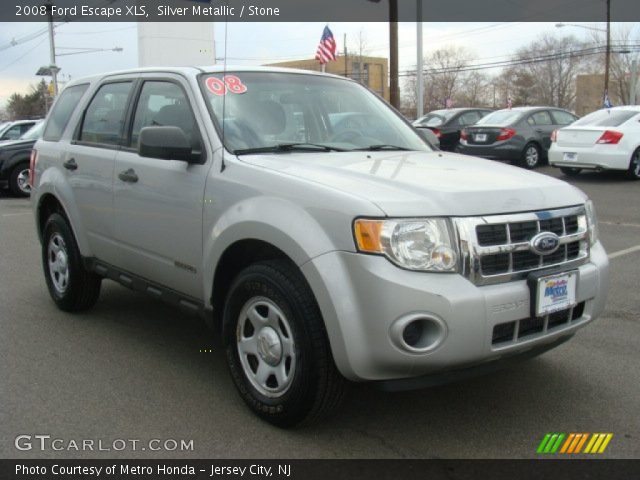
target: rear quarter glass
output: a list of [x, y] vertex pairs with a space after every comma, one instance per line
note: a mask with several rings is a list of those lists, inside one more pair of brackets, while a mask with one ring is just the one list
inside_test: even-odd
[[81, 84], [68, 87], [61, 93], [59, 98], [56, 102], [48, 118], [43, 137], [47, 141], [59, 141], [63, 134], [71, 117], [81, 101], [90, 84]]

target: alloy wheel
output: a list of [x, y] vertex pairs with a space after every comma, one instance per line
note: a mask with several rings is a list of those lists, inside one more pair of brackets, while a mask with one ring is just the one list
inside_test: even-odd
[[48, 260], [49, 274], [56, 292], [61, 295], [65, 293], [69, 285], [69, 279], [70, 275], [69, 268], [69, 258], [67, 248], [63, 239], [59, 233], [55, 233], [49, 240], [48, 249]]
[[265, 297], [254, 297], [247, 302], [241, 310], [238, 320], [236, 333], [237, 349], [240, 360], [245, 376], [256, 390], [266, 397], [275, 398], [284, 395], [291, 385], [295, 373], [296, 363], [294, 338], [288, 320], [279, 307], [272, 301]]

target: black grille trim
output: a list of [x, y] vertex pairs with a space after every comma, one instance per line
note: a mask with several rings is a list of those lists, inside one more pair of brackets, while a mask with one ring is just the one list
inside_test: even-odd
[[565, 327], [574, 323], [578, 323], [583, 318], [586, 302], [580, 302], [575, 307], [557, 312], [551, 314], [545, 317], [529, 317], [518, 320], [498, 324], [494, 326], [492, 333], [492, 345], [497, 345], [515, 342], [525, 340], [529, 337], [546, 332], [552, 332], [559, 328]]

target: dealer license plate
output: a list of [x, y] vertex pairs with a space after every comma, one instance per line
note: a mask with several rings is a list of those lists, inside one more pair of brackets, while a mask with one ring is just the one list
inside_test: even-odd
[[576, 305], [576, 291], [578, 275], [578, 271], [573, 271], [564, 273], [542, 277], [538, 279], [536, 299], [536, 316], [541, 317], [559, 311], [568, 309]]
[[474, 136], [474, 140], [477, 142], [486, 142], [487, 140], [487, 134], [475, 134]]
[[573, 162], [577, 161], [577, 153], [573, 152], [565, 152], [563, 155], [563, 160], [569, 162]]

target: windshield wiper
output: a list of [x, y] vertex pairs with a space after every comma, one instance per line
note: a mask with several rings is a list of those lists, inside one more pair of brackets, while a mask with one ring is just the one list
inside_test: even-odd
[[378, 145], [373, 145], [366, 147], [362, 148], [354, 149], [354, 151], [378, 151], [387, 150], [404, 151], [408, 151], [412, 149], [394, 145], [382, 144]]
[[334, 151], [343, 152], [347, 150], [340, 148], [327, 145], [302, 142], [298, 143], [283, 143], [270, 146], [242, 149], [238, 149], [233, 152], [237, 155], [265, 153], [277, 153], [294, 151], [305, 152], [329, 152]]

